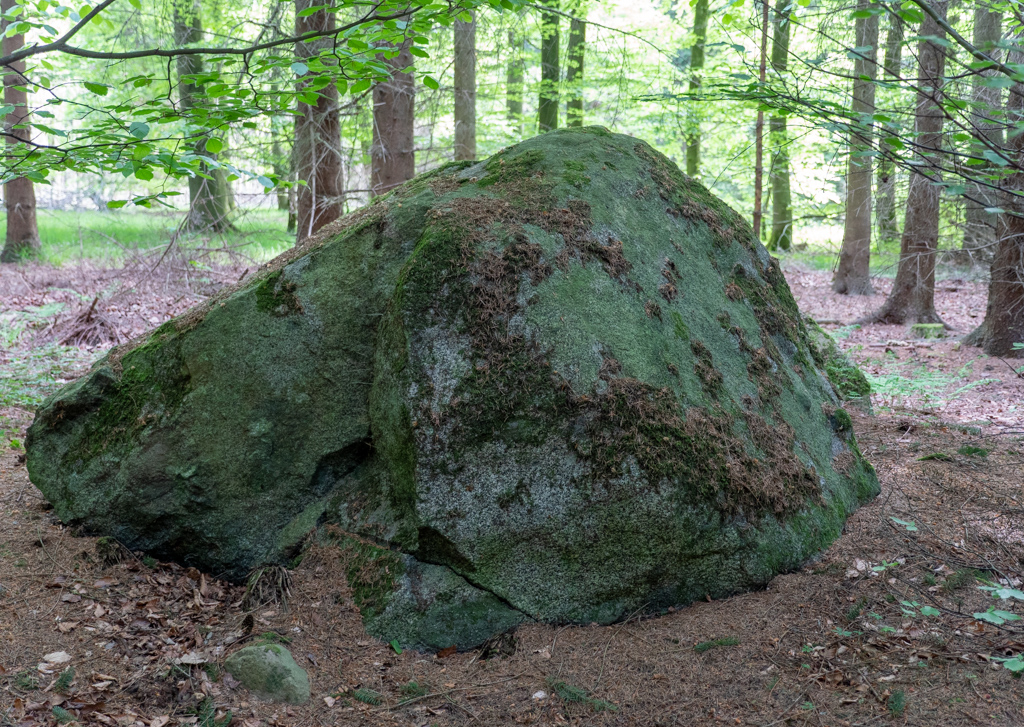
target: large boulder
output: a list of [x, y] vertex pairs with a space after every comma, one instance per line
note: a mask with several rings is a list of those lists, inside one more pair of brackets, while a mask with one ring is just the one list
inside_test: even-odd
[[312, 530], [341, 545], [353, 594], [371, 633], [417, 647], [471, 646], [524, 620], [609, 623], [629, 614], [752, 589], [809, 558], [839, 535], [845, 517], [879, 490], [776, 261], [768, 255], [745, 220], [644, 142], [595, 127], [546, 133], [476, 164], [458, 163], [419, 177], [263, 267], [249, 279], [143, 338], [113, 350], [86, 376], [46, 400], [28, 434], [29, 473], [63, 520], [118, 538], [128, 546], [238, 579], [255, 565], [289, 560]]

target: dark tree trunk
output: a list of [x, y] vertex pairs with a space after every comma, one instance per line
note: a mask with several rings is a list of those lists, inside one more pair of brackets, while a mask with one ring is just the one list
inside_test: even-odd
[[[763, 205], [762, 201], [763, 189], [763, 161], [764, 111], [759, 108], [755, 127], [755, 158], [754, 181], [754, 205], [752, 217], [752, 226], [755, 234], [759, 239], [763, 239]], [[762, 5], [761, 32], [759, 74], [759, 83], [763, 87], [766, 80], [767, 56], [768, 50], [769, 0], [760, 0]]]
[[404, 46], [399, 54], [386, 61], [394, 70], [389, 81], [375, 85], [373, 93], [374, 113], [373, 144], [371, 148], [371, 188], [373, 195], [383, 194], [415, 176], [414, 130], [415, 90], [413, 73], [403, 70], [412, 65], [412, 55]]
[[[941, 153], [943, 112], [939, 105], [945, 61], [945, 48], [927, 39], [928, 37], [944, 38], [945, 33], [932, 16], [926, 13], [919, 34], [922, 38], [918, 46], [919, 71], [917, 83], [918, 91], [915, 122], [916, 142], [923, 153], [923, 163], [911, 176], [897, 274], [890, 295], [881, 309], [863, 320], [890, 323], [942, 323], [934, 307], [934, 285], [939, 223], [940, 190], [936, 183], [939, 179], [938, 173], [926, 164]], [[946, 17], [946, 0], [932, 0], [931, 5], [940, 17]]]
[[475, 160], [477, 155], [476, 146], [476, 22], [474, 17], [472, 22], [467, 23], [457, 19], [454, 24], [454, 113], [455, 133], [454, 160]]
[[[205, 163], [201, 163], [200, 174], [189, 178], [189, 212], [185, 227], [191, 231], [224, 231], [231, 228], [227, 218], [226, 198], [218, 183], [223, 177]], [[173, 5], [173, 27], [175, 44], [180, 47], [197, 43], [203, 38], [200, 0], [177, 0]], [[179, 83], [179, 99], [182, 110], [187, 114], [198, 106], [197, 88], [190, 78], [203, 72], [203, 63], [200, 56], [183, 55], [176, 58], [176, 67]], [[217, 156], [206, 149], [211, 137], [204, 133], [195, 141], [194, 150], [196, 154], [215, 160]]]
[[583, 5], [579, 3], [573, 12], [577, 17], [571, 19], [567, 46], [566, 73], [567, 96], [566, 107], [566, 126], [571, 127], [583, 127], [584, 114], [583, 109], [583, 93], [586, 28], [585, 18], [580, 17], [585, 11]]
[[524, 44], [523, 39], [516, 31], [510, 30], [508, 33], [509, 55], [506, 74], [506, 109], [509, 122], [522, 134], [523, 120], [524, 74]]
[[[556, 13], [541, 11], [541, 80], [538, 117], [539, 129], [541, 133], [558, 128], [559, 108], [560, 55], [560, 40], [559, 17]], [[558, 10], [558, 0], [545, 0], [544, 6]]]
[[[861, 135], [850, 135], [844, 233], [838, 268], [832, 282], [833, 291], [840, 294], [866, 295], [872, 292], [870, 277], [870, 251], [872, 224], [872, 172], [871, 157], [867, 155], [871, 150], [869, 126]], [[851, 110], [854, 118], [873, 113], [875, 109], [874, 101], [879, 19], [877, 14], [855, 20], [856, 46], [860, 48], [871, 47], [870, 51], [863, 55], [858, 55], [854, 62], [853, 96]], [[859, 0], [857, 9], [868, 9], [868, 0]]]
[[[709, 10], [709, 0], [696, 0], [693, 30], [694, 41], [691, 48], [689, 92], [694, 95], [700, 90], [702, 82], [702, 72], [705, 62], [705, 50]], [[687, 122], [688, 131], [686, 139], [686, 171], [689, 176], [696, 177], [700, 174], [701, 138], [699, 119], [691, 118]]]
[[[302, 183], [297, 190], [297, 216], [296, 243], [300, 242], [340, 216], [343, 205], [343, 185], [340, 125], [337, 87], [332, 83], [319, 90], [319, 96], [315, 105], [299, 102], [295, 122], [295, 136], [293, 151], [296, 179]], [[299, 34], [332, 30], [335, 26], [335, 14], [322, 9], [302, 18], [301, 11], [318, 5], [312, 0], [296, 0], [295, 32]], [[296, 56], [301, 59], [315, 57], [323, 50], [331, 48], [333, 41], [328, 37], [308, 43], [297, 43]], [[300, 91], [309, 84], [311, 77], [306, 76], [299, 86]]]
[[[772, 227], [767, 248], [787, 250], [791, 247], [793, 228], [788, 147], [787, 121], [785, 116], [773, 115], [769, 122], [769, 138], [775, 150], [775, 156], [770, 175], [772, 207]], [[792, 5], [792, 0], [778, 0], [775, 10], [771, 64], [775, 74], [785, 74], [788, 68], [791, 26], [788, 8]]]
[[[896, 168], [893, 160], [884, 155], [879, 158], [876, 177], [875, 212], [878, 234], [882, 242], [891, 242], [895, 240], [898, 232], [897, 225], [895, 197], [896, 183]], [[901, 67], [903, 32], [902, 20], [895, 14], [888, 14], [889, 27], [887, 32], [883, 68], [885, 77], [895, 79], [901, 77]], [[890, 129], [894, 136], [896, 130]]]
[[[978, 184], [968, 184], [965, 205], [965, 224], [962, 248], [965, 257], [988, 259], [995, 242], [999, 214], [984, 211], [999, 206], [997, 191]], [[972, 122], [977, 140], [975, 152], [979, 156], [987, 149], [1001, 147], [1003, 142], [1000, 121], [993, 119], [1001, 108], [1000, 89], [982, 84], [984, 79], [998, 74], [992, 70], [982, 71], [973, 78], [971, 99], [973, 105]], [[1000, 12], [990, 12], [985, 6], [979, 5], [974, 8], [974, 22], [973, 45], [987, 54], [999, 59], [1000, 51], [996, 46], [1002, 35], [1002, 20]]]
[[[0, 255], [0, 262], [7, 263], [38, 256], [41, 250], [36, 217], [36, 203], [33, 182], [22, 176], [4, 184], [4, 198], [7, 216], [5, 245]], [[30, 139], [30, 130], [14, 128], [28, 122], [28, 93], [18, 87], [25, 82], [20, 74], [25, 70], [25, 61], [20, 61], [5, 69], [12, 72], [4, 77], [3, 103], [14, 108], [4, 119], [5, 132], [15, 135], [6, 137], [6, 143], [9, 149], [14, 150], [19, 143]], [[24, 35], [18, 34], [10, 37], [3, 37], [2, 53], [6, 55], [20, 49], [24, 42]], [[4, 13], [16, 7], [15, 0], [2, 0], [1, 6]], [[0, 21], [0, 33], [6, 30], [7, 23]]]
[[[1024, 357], [1024, 351], [1012, 348], [1014, 343], [1024, 342], [1024, 172], [1017, 171], [1003, 182], [1004, 193], [1001, 205], [1005, 212], [999, 215], [995, 253], [992, 263], [986, 314], [983, 324], [963, 340], [966, 344], [980, 346], [989, 355], [1008, 357]], [[1020, 118], [1024, 111], [1024, 84], [1017, 83], [1009, 91], [1007, 106], [1007, 118]], [[1006, 139], [1007, 152], [1018, 160], [1018, 164], [1024, 164], [1024, 134], [1019, 133]], [[1012, 58], [1023, 54], [1013, 52], [1010, 61], [1020, 63], [1024, 58]]]

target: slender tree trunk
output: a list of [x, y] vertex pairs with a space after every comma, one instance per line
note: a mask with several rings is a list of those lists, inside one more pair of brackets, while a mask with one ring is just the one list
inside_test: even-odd
[[524, 65], [524, 40], [519, 33], [513, 30], [508, 30], [509, 56], [506, 73], [506, 108], [508, 121], [517, 131], [521, 135], [523, 131]]
[[[315, 104], [299, 102], [295, 122], [295, 138], [293, 149], [296, 178], [301, 183], [297, 191], [297, 214], [296, 245], [341, 215], [343, 196], [342, 164], [338, 89], [333, 83], [321, 89]], [[299, 34], [332, 30], [335, 26], [335, 14], [323, 9], [303, 17], [301, 11], [318, 5], [312, 0], [296, 0], [295, 32]], [[329, 37], [308, 43], [297, 43], [296, 56], [301, 59], [316, 57], [323, 50], [331, 48], [333, 42]], [[299, 83], [300, 92], [309, 86], [313, 76], [308, 73]]]
[[[992, 263], [986, 314], [983, 323], [963, 340], [968, 345], [982, 346], [986, 354], [1005, 357], [1024, 357], [1024, 351], [1012, 348], [1014, 343], [1024, 342], [1024, 173], [1018, 171], [1003, 181], [1004, 194], [1000, 207], [1006, 211], [999, 215], [995, 253]], [[1024, 115], [1024, 84], [1017, 83], [1009, 91], [1006, 107], [1008, 119], [1016, 119]], [[1008, 154], [1017, 158], [1019, 164], [1024, 164], [1024, 134], [1018, 133], [1007, 138], [1006, 145]], [[1020, 64], [1024, 59], [1024, 53], [1010, 52], [1010, 62]]]
[[[859, 134], [850, 135], [844, 233], [838, 268], [832, 282], [833, 291], [840, 294], [866, 295], [873, 292], [870, 277], [870, 250], [872, 226], [872, 176], [870, 130], [870, 125]], [[856, 45], [860, 48], [871, 47], [870, 51], [858, 56], [854, 62], [854, 79], [851, 113], [856, 118], [875, 112], [875, 85], [879, 20], [877, 14], [855, 20]], [[857, 9], [868, 9], [868, 0], [859, 0]]]
[[[560, 40], [559, 17], [556, 13], [541, 11], [541, 84], [539, 98], [538, 123], [540, 133], [558, 128], [559, 106], [560, 58]], [[544, 5], [552, 9], [558, 10], [558, 0], [545, 0]]]
[[371, 150], [371, 188], [373, 196], [383, 194], [415, 176], [414, 133], [415, 90], [413, 73], [403, 71], [413, 64], [412, 55], [404, 46], [399, 54], [386, 61], [394, 70], [389, 81], [375, 85], [373, 93], [374, 113], [373, 144]]
[[[16, 262], [25, 258], [38, 256], [41, 250], [36, 217], [36, 203], [33, 182], [22, 176], [4, 184], [4, 198], [6, 210], [6, 237], [3, 249], [0, 253], [0, 263]], [[20, 75], [25, 69], [25, 61], [20, 61], [3, 70], [10, 71], [4, 76], [3, 103], [14, 108], [4, 119], [5, 132], [14, 136], [6, 136], [7, 147], [13, 151], [21, 141], [29, 141], [30, 129], [18, 129], [14, 127], [28, 123], [28, 93], [18, 88], [24, 81]], [[4, 38], [7, 23], [0, 20], [0, 35], [3, 39], [1, 48], [4, 55], [15, 52], [24, 44], [24, 36], [19, 34]], [[2, 12], [6, 13], [16, 6], [15, 0], [1, 0]]]
[[[189, 178], [189, 212], [185, 227], [191, 231], [223, 231], [231, 227], [225, 215], [224, 198], [218, 184], [218, 174], [204, 161], [200, 166], [200, 173]], [[200, 0], [173, 0], [173, 27], [175, 44], [179, 47], [195, 44], [203, 39]], [[179, 83], [179, 100], [182, 110], [187, 114], [198, 106], [197, 88], [190, 78], [203, 72], [202, 58], [197, 55], [183, 55], [176, 58], [176, 67]], [[195, 141], [194, 150], [197, 155], [215, 160], [217, 155], [207, 150], [207, 144], [211, 138], [208, 134], [203, 134]]]
[[[1000, 218], [996, 213], [985, 212], [986, 208], [998, 207], [998, 194], [993, 190], [978, 184], [968, 184], [965, 202], [965, 224], [962, 251], [972, 258], [989, 258], [996, 239], [996, 228]], [[973, 78], [971, 98], [973, 106], [972, 121], [977, 139], [975, 153], [980, 156], [986, 149], [1001, 147], [1003, 142], [1000, 120], [993, 120], [1001, 106], [999, 88], [983, 85], [984, 78], [996, 75], [995, 71], [987, 70], [981, 72]], [[1002, 36], [1002, 18], [999, 12], [991, 12], [981, 4], [974, 8], [973, 46], [998, 59], [1000, 52], [996, 45]]]
[[[705, 63], [705, 50], [709, 11], [709, 0], [697, 0], [694, 7], [693, 42], [691, 49], [689, 90], [690, 94], [695, 94], [700, 90], [702, 83], [702, 73]], [[686, 149], [686, 171], [689, 176], [696, 177], [700, 174], [701, 140], [700, 122], [695, 113], [690, 109], [687, 126]]]
[[[931, 15], [926, 14], [919, 33], [922, 39], [918, 46], [919, 71], [917, 84], [918, 90], [915, 124], [916, 142], [922, 152], [922, 165], [915, 168], [911, 176], [897, 274], [890, 295], [881, 309], [863, 320], [891, 323], [942, 323], [934, 307], [934, 285], [939, 223], [940, 190], [936, 183], [940, 179], [936, 170], [928, 166], [929, 160], [941, 155], [943, 112], [938, 103], [941, 98], [946, 49], [927, 38], [945, 38], [945, 33]], [[947, 0], [932, 0], [931, 5], [940, 17], [946, 17]]]
[[[272, 161], [271, 165], [274, 176], [281, 182], [289, 181], [291, 177], [291, 154], [283, 151], [281, 142], [284, 131], [281, 122], [280, 117], [274, 116], [271, 120], [272, 145], [271, 150]], [[279, 211], [289, 211], [288, 188], [285, 184], [280, 184], [276, 187], [277, 207]]]
[[586, 12], [582, 4], [577, 4], [574, 13], [575, 17], [571, 20], [567, 45], [566, 74], [567, 95], [566, 108], [566, 126], [571, 127], [582, 127], [584, 118], [583, 105], [583, 90], [586, 35], [586, 23], [584, 17], [579, 17]]
[[476, 22], [475, 18], [467, 23], [457, 19], [454, 24], [454, 111], [455, 137], [454, 156], [455, 160], [476, 160]]
[[[764, 112], [759, 109], [755, 129], [755, 163], [754, 186], [754, 207], [752, 219], [752, 224], [755, 235], [760, 239], [763, 234], [762, 224], [763, 212], [762, 204], [763, 158], [763, 140]], [[763, 88], [766, 78], [769, 13], [769, 5], [768, 0], [761, 0], [762, 8], [762, 33], [760, 51], [759, 82]]]
[[[882, 242], [890, 242], [896, 240], [898, 232], [897, 225], [895, 197], [896, 185], [896, 168], [893, 160], [884, 155], [879, 158], [876, 177], [875, 214], [879, 237]], [[898, 79], [901, 75], [901, 68], [903, 33], [902, 21], [897, 14], [888, 14], [889, 27], [887, 31], [883, 68], [885, 78]], [[895, 129], [889, 129], [894, 136]]]
[[[769, 122], [769, 138], [775, 150], [775, 159], [771, 169], [772, 228], [768, 248], [787, 250], [791, 247], [793, 228], [788, 147], [787, 121], [785, 116], [773, 115]], [[778, 0], [775, 10], [771, 64], [776, 74], [783, 75], [787, 72], [791, 27], [789, 9], [793, 0]]]

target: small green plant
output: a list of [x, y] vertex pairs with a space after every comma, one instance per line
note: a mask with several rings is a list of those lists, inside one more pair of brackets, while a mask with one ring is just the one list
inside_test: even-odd
[[255, 643], [259, 644], [278, 643], [288, 644], [293, 640], [288, 637], [272, 631], [262, 632], [255, 640]]
[[33, 691], [38, 689], [38, 683], [34, 674], [28, 670], [23, 670], [16, 675], [14, 682], [16, 688], [22, 691]]
[[565, 702], [570, 702], [584, 704], [590, 707], [596, 711], [617, 711], [619, 707], [604, 700], [593, 698], [586, 689], [572, 685], [560, 680], [549, 677], [546, 681], [552, 692], [556, 694]]
[[226, 712], [222, 718], [217, 719], [215, 704], [212, 698], [206, 697], [197, 705], [188, 711], [197, 716], [196, 724], [200, 727], [228, 727], [232, 720], [233, 716], [231, 711]]
[[63, 670], [55, 682], [53, 688], [56, 693], [61, 694], [67, 694], [75, 678], [75, 672], [74, 668], [70, 666], [64, 670]]
[[974, 618], [995, 625], [1000, 626], [1012, 621], [1021, 620], [1021, 616], [1005, 610], [997, 609], [994, 607], [990, 607], [984, 612], [977, 612], [973, 613]]
[[1001, 663], [1003, 667], [1015, 675], [1020, 676], [1024, 671], [1024, 654], [1006, 658], [1000, 657], [993, 657], [994, 661]]
[[415, 681], [411, 681], [400, 687], [400, 692], [405, 696], [411, 698], [422, 697], [429, 693], [428, 688], [424, 685], [422, 685]]
[[914, 521], [907, 521], [891, 516], [890, 515], [890, 519], [898, 525], [902, 526], [909, 532], [917, 532], [918, 528]]
[[399, 655], [403, 653], [403, 651], [397, 639], [393, 639], [389, 645], [391, 646], [395, 653]]
[[693, 647], [695, 652], [699, 653], [703, 653], [715, 648], [738, 645], [740, 643], [738, 638], [733, 636], [728, 636], [708, 641], [700, 642]]
[[159, 566], [159, 561], [155, 558], [151, 556], [143, 556], [142, 561], [143, 565], [150, 569], [155, 569]]
[[219, 681], [221, 674], [221, 668], [216, 663], [206, 662], [202, 668], [211, 681], [215, 682]]
[[926, 585], [931, 586], [936, 585], [936, 576], [932, 573], [928, 573], [924, 575], [923, 580]]
[[950, 593], [970, 585], [974, 585], [977, 581], [978, 577], [978, 571], [971, 569], [958, 569], [947, 577], [942, 585], [943, 591]]
[[74, 715], [69, 711], [59, 706], [54, 706], [52, 709], [52, 713], [58, 724], [66, 725], [77, 721]]
[[895, 718], [901, 717], [905, 712], [907, 704], [906, 693], [902, 690], [895, 690], [890, 696], [887, 702], [887, 706], [891, 715]]
[[987, 457], [991, 450], [969, 445], [963, 445], [958, 450], [958, 454], [965, 456], [978, 457]]
[[851, 623], [857, 620], [862, 613], [866, 603], [866, 598], [861, 598], [845, 613], [846, 622]]
[[377, 706], [381, 704], [383, 700], [383, 695], [380, 693], [370, 689], [362, 688], [352, 692], [352, 697], [359, 701], [373, 706]]
[[918, 458], [918, 461], [952, 461], [953, 459], [951, 455], [943, 452], [935, 452]]

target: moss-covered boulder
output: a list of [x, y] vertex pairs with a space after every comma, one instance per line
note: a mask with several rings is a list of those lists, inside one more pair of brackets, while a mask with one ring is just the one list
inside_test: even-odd
[[415, 647], [471, 646], [522, 621], [611, 622], [628, 614], [759, 587], [836, 539], [847, 515], [879, 490], [782, 274], [743, 218], [642, 141], [594, 128], [550, 132], [475, 164], [459, 163], [420, 177], [267, 265], [250, 279], [101, 360], [89, 375], [50, 398], [38, 412], [27, 441], [29, 473], [62, 518], [155, 554], [240, 579], [253, 565], [290, 559], [311, 531], [341, 545], [349, 582], [371, 633]]

